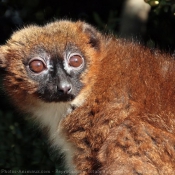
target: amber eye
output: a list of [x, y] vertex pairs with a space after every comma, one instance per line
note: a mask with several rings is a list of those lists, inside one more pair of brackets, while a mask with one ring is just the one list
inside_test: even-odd
[[83, 58], [79, 55], [74, 55], [70, 57], [69, 60], [69, 64], [68, 62], [69, 66], [74, 67], [76, 68], [81, 66], [83, 63]]
[[29, 64], [29, 66], [30, 70], [34, 72], [35, 73], [39, 73], [43, 71], [43, 69], [44, 71], [46, 67], [44, 63], [42, 62], [44, 61], [39, 60], [35, 59], [37, 60], [32, 60]]

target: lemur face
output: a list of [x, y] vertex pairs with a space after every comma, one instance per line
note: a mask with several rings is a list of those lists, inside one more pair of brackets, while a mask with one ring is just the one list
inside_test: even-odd
[[[35, 54], [24, 63], [27, 74], [31, 80], [36, 82], [38, 84], [37, 89], [35, 93], [37, 96], [47, 102], [51, 102], [53, 101], [57, 102], [62, 101], [69, 101], [74, 99], [81, 89], [83, 85], [81, 81], [80, 80], [80, 76], [84, 70], [86, 66], [86, 64], [84, 56], [81, 52], [81, 51], [76, 48], [76, 46], [70, 45], [65, 45], [65, 47], [62, 53], [58, 53], [50, 52], [42, 48], [36, 48], [40, 51], [36, 51], [34, 52], [38, 54]], [[55, 52], [57, 52], [56, 48]]]
[[63, 102], [72, 101], [86, 84], [82, 78], [89, 68], [89, 67], [93, 62], [94, 56], [98, 54], [100, 48], [96, 30], [90, 26], [81, 22], [74, 23], [65, 21], [54, 22], [43, 27], [31, 26], [15, 33], [5, 46], [1, 46], [1, 67], [4, 67], [7, 73], [5, 83], [9, 92], [10, 90], [13, 97], [15, 93], [21, 96], [32, 96], [46, 102]]

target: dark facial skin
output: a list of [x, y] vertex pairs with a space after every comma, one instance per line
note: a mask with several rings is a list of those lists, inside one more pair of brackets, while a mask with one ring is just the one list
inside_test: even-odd
[[53, 56], [42, 49], [40, 49], [40, 53], [29, 60], [26, 65], [26, 69], [29, 77], [34, 80], [38, 83], [38, 90], [36, 91], [36, 95], [43, 100], [47, 102], [57, 102], [61, 101], [64, 102], [73, 100], [82, 88], [82, 84], [80, 81], [80, 75], [83, 70], [84, 70], [85, 66], [85, 61], [81, 52], [76, 49], [75, 50], [75, 46], [70, 46], [64, 50], [66, 50], [66, 51], [63, 57], [56, 56]]

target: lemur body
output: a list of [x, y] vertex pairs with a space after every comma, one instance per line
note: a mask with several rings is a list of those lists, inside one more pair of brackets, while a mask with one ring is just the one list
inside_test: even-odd
[[4, 81], [4, 85], [8, 94], [12, 99], [15, 105], [21, 110], [28, 113], [44, 127], [48, 129], [48, 136], [52, 145], [56, 147], [61, 147], [62, 151], [66, 153], [66, 161], [71, 173], [84, 175], [91, 174], [99, 174], [122, 175], [130, 174], [157, 175], [170, 175], [175, 174], [175, 113], [174, 109], [175, 99], [175, 63], [174, 58], [169, 55], [150, 50], [139, 45], [114, 38], [113, 36], [104, 36], [89, 25], [83, 22], [58, 21], [42, 27], [30, 26], [15, 33], [6, 45], [0, 47], [0, 67], [4, 70], [5, 76]]

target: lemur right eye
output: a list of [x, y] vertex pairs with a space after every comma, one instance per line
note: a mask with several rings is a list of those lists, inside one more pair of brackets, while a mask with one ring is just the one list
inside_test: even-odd
[[46, 65], [45, 64], [42, 60], [38, 59], [34, 59], [29, 62], [29, 67], [31, 71], [35, 73], [39, 73], [45, 70], [46, 69]]

